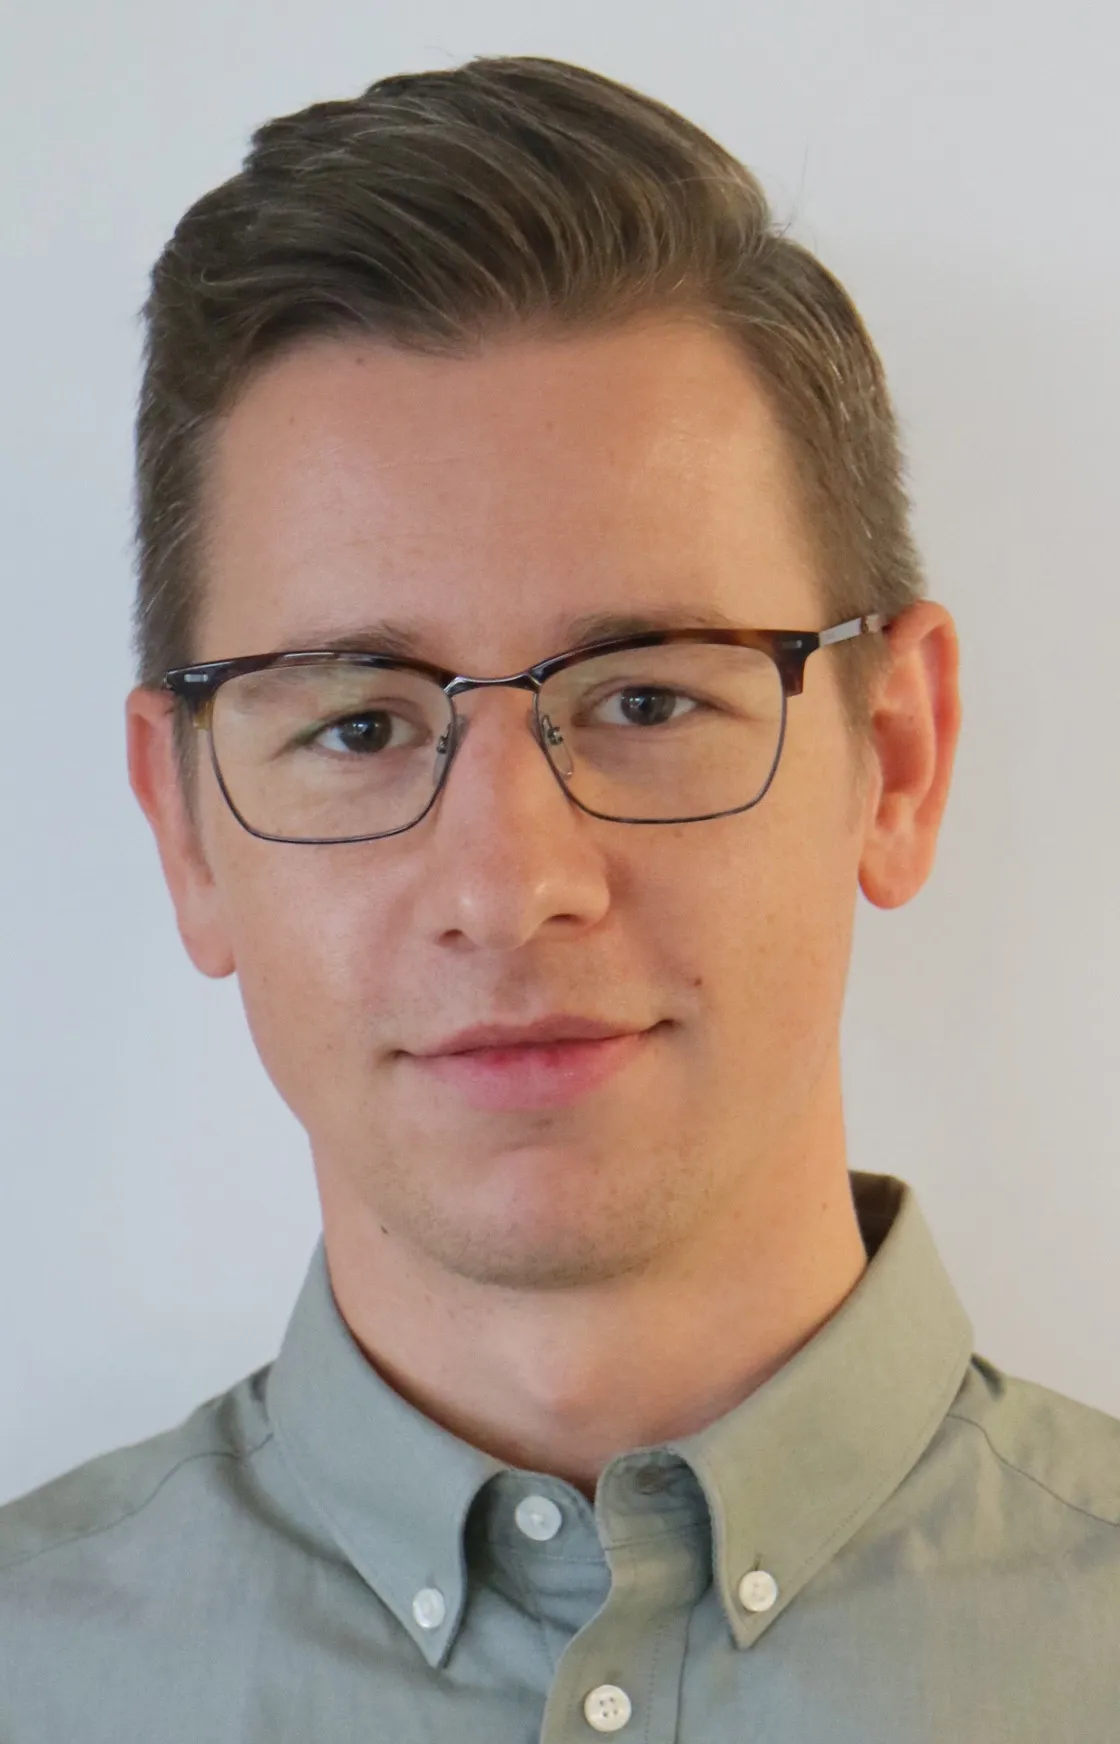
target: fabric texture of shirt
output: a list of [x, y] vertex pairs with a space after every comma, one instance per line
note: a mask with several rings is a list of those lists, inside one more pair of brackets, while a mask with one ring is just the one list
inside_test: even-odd
[[165, 1433], [95, 1458], [0, 1509], [0, 1744], [580, 1744], [606, 1733], [646, 1744], [1109, 1744], [1120, 1741], [1120, 1420], [999, 1368], [972, 1351], [973, 1331], [910, 1186], [892, 1175], [851, 1174], [869, 1264], [853, 1291], [808, 1342], [763, 1385], [696, 1435], [619, 1454], [601, 1471], [594, 1503], [564, 1480], [506, 1465], [444, 1430], [392, 1389], [364, 1356], [337, 1309], [320, 1238], [276, 1360], [246, 1377]]

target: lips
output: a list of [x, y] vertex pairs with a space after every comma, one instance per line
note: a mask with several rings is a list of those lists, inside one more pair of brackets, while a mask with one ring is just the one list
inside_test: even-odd
[[609, 1083], [653, 1046], [662, 1024], [637, 1029], [602, 1020], [553, 1016], [527, 1025], [480, 1025], [445, 1038], [436, 1048], [402, 1056], [406, 1069], [420, 1073], [434, 1092], [436, 1086], [477, 1110], [510, 1112], [559, 1107], [574, 1102]]
[[636, 1033], [643, 1027], [614, 1021], [556, 1015], [540, 1019], [525, 1025], [480, 1025], [461, 1031], [428, 1048], [409, 1050], [418, 1057], [425, 1058], [440, 1055], [450, 1055], [494, 1048], [540, 1047], [558, 1043], [582, 1041], [598, 1041]]

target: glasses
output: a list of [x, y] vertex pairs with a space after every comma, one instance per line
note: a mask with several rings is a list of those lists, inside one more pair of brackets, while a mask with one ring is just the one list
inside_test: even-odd
[[168, 670], [160, 684], [185, 702], [194, 726], [209, 734], [211, 760], [221, 793], [245, 830], [266, 840], [322, 845], [380, 839], [411, 829], [428, 814], [444, 784], [469, 722], [455, 709], [455, 698], [474, 688], [515, 688], [532, 692], [532, 729], [558, 783], [576, 805], [591, 816], [628, 824], [675, 824], [734, 815], [758, 805], [774, 779], [784, 741], [788, 697], [802, 693], [805, 661], [816, 649], [890, 627], [883, 615], [870, 615], [817, 631], [678, 629], [618, 638], [561, 654], [505, 678], [473, 679], [428, 663], [369, 652], [307, 650], [230, 659]]

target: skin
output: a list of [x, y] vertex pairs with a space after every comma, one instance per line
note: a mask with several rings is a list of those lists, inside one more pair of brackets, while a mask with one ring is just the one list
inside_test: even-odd
[[[310, 1137], [334, 1297], [367, 1358], [402, 1395], [452, 1432], [516, 1466], [565, 1478], [588, 1496], [615, 1454], [699, 1430], [754, 1391], [814, 1335], [856, 1285], [868, 1262], [850, 1196], [840, 1077], [839, 1030], [857, 893], [884, 909], [908, 902], [930, 874], [960, 725], [956, 628], [944, 607], [924, 600], [895, 620], [866, 743], [853, 742], [842, 712], [834, 647], [810, 657], [773, 787], [752, 811], [707, 823], [639, 828], [586, 816], [564, 796], [527, 727], [527, 692], [471, 692], [458, 701], [471, 726], [436, 808], [411, 832], [361, 845], [305, 846], [260, 841], [238, 826], [203, 759], [196, 838], [176, 779], [167, 698], [137, 688], [126, 704], [130, 781], [154, 833], [185, 949], [206, 976], [237, 974], [250, 1029], [269, 1077]], [[409, 621], [422, 656], [477, 677], [507, 674], [571, 645], [570, 621], [590, 611], [718, 609], [740, 627], [822, 628], [818, 583], [788, 454], [765, 397], [730, 339], [664, 316], [603, 333], [508, 337], [462, 359], [412, 356], [360, 338], [307, 340], [252, 379], [216, 436], [206, 504], [208, 554], [198, 660], [308, 645], [380, 618]], [[540, 1111], [482, 1112], [423, 1076], [407, 1056], [475, 1023], [526, 1022], [557, 1011], [659, 1027], [622, 1072], [568, 1104]]]

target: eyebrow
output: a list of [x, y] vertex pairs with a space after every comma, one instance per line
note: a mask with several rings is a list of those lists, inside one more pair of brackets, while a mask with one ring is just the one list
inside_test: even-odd
[[[591, 612], [564, 621], [558, 628], [559, 652], [617, 638], [677, 628], [746, 628], [715, 607], [699, 609], [694, 605], [676, 605], [624, 612]], [[307, 650], [380, 653], [392, 657], [431, 660], [432, 635], [420, 625], [403, 621], [383, 620], [343, 630], [336, 626], [312, 628], [272, 651], [277, 653]]]

